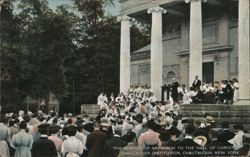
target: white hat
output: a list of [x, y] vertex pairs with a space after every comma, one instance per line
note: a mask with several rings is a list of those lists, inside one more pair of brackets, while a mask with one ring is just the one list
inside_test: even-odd
[[210, 123], [214, 123], [215, 122], [213, 117], [211, 116], [207, 116], [206, 119], [207, 122]]
[[146, 124], [147, 123], [147, 119], [145, 118], [143, 118], [142, 124]]
[[101, 120], [101, 126], [107, 126], [105, 127], [110, 126], [110, 122], [108, 118], [104, 117], [102, 117]]
[[195, 142], [201, 146], [205, 146], [205, 145], [207, 142], [207, 138], [204, 136], [198, 136], [194, 138], [194, 142]]
[[23, 116], [24, 115], [24, 111], [22, 110], [20, 110], [18, 114], [19, 116]]
[[169, 124], [169, 123], [167, 119], [163, 119], [160, 123], [159, 125], [164, 126], [170, 125]]
[[8, 117], [12, 117], [13, 113], [6, 113], [5, 116]]
[[30, 111], [29, 110], [27, 114], [30, 116], [34, 114]]
[[114, 128], [115, 133], [117, 131], [118, 131], [122, 132], [123, 128], [123, 126], [121, 125], [116, 125]]

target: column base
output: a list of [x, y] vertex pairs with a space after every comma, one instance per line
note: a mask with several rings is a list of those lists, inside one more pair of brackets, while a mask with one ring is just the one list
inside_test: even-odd
[[237, 102], [232, 105], [250, 105], [250, 99], [239, 99], [238, 102]]

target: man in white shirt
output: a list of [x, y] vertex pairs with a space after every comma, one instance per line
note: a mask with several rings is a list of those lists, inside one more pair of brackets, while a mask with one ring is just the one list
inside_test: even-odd
[[18, 114], [20, 116], [18, 118], [20, 122], [23, 121], [23, 117], [25, 113], [24, 112], [23, 110], [20, 110]]
[[107, 94], [105, 94], [103, 95], [104, 101], [104, 102], [108, 103], [108, 99]]
[[243, 138], [244, 134], [243, 129], [244, 131], [244, 126], [240, 124], [236, 124], [235, 126], [234, 124], [234, 128], [236, 132], [236, 135], [232, 139], [228, 141], [229, 143], [233, 144], [234, 150], [239, 150], [242, 146], [243, 148]]
[[135, 126], [133, 131], [136, 133], [137, 138], [138, 138], [138, 134], [139, 132], [142, 128], [143, 117], [142, 114], [137, 114], [135, 117]]
[[187, 94], [188, 98], [186, 102], [182, 102], [185, 104], [189, 104], [194, 101], [192, 100], [194, 99], [191, 99], [197, 95], [197, 93], [192, 86], [191, 88], [190, 86], [190, 90]]
[[132, 93], [134, 93], [134, 88], [132, 84], [128, 90], [128, 94], [127, 92], [128, 95]]
[[100, 94], [97, 99], [97, 105], [102, 105], [104, 102], [104, 97], [103, 93], [100, 93]]
[[50, 124], [52, 124], [54, 119], [58, 116], [57, 115], [56, 112], [52, 112], [51, 115], [51, 117], [47, 123]]
[[153, 93], [150, 93], [149, 102], [151, 102], [155, 103], [157, 100]]

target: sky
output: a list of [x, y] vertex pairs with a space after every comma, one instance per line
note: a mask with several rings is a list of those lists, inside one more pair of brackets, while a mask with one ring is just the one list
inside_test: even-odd
[[[50, 5], [52, 9], [56, 9], [57, 6], [64, 4], [68, 4], [73, 5], [73, 1], [71, 0], [48, 0], [49, 4]], [[119, 14], [120, 8], [120, 3], [116, 0], [114, 2], [114, 6], [108, 6], [106, 7], [106, 11], [110, 13], [115, 16]]]

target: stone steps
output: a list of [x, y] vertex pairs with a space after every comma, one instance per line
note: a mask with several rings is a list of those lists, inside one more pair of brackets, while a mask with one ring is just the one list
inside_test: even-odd
[[[184, 119], [185, 118], [190, 118], [204, 120], [205, 122], [205, 117], [208, 115], [214, 117], [214, 118], [216, 122], [219, 126], [222, 121], [227, 121], [231, 123], [231, 127], [235, 124], [243, 124], [246, 128], [250, 129], [250, 105], [225, 105], [219, 104], [221, 105], [209, 104], [192, 104], [188, 105], [181, 105], [181, 113]], [[94, 104], [85, 104], [81, 105], [81, 113], [86, 114], [90, 116], [95, 117], [98, 115], [100, 108], [98, 105]]]
[[83, 114], [87, 114], [92, 117], [96, 117], [98, 114], [100, 110], [100, 106], [99, 106], [96, 104], [82, 104], [81, 107], [81, 113]]
[[228, 121], [231, 125], [232, 123], [231, 127], [235, 124], [242, 124], [248, 129], [250, 129], [250, 105], [226, 105], [218, 104], [220, 105], [214, 104], [192, 104], [188, 105], [181, 105], [181, 113], [184, 118], [202, 119], [205, 120], [205, 117], [208, 115], [214, 117], [216, 123], [220, 125], [221, 122], [224, 121]]

